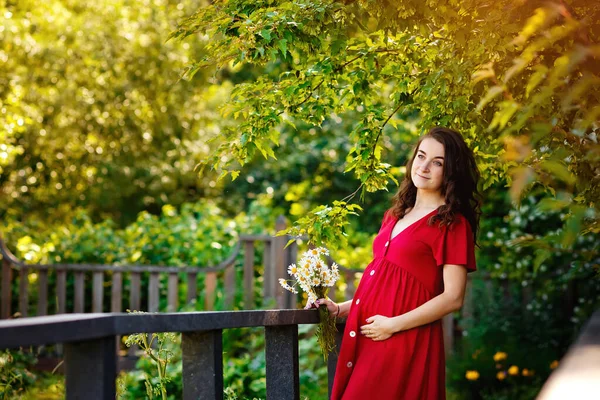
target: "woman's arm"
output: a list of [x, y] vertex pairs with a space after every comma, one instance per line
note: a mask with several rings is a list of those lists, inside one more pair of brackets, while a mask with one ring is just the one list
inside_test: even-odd
[[444, 292], [435, 297], [418, 307], [404, 314], [394, 317], [386, 317], [378, 315], [373, 316], [367, 319], [367, 324], [361, 327], [361, 332], [374, 340], [384, 340], [390, 337], [394, 333], [410, 329], [433, 322], [440, 319], [446, 315], [461, 308], [463, 303], [466, 284], [466, 279], [467, 271], [464, 266], [451, 264], [445, 264], [443, 270]]

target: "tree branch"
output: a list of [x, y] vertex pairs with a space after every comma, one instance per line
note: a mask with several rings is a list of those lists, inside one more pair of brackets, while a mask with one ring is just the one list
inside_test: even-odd
[[341, 201], [346, 202], [352, 199], [359, 191], [363, 186], [363, 183], [361, 183], [357, 189], [349, 195], [343, 198]]
[[377, 143], [382, 133], [384, 128], [392, 117], [400, 108], [403, 104], [402, 102], [399, 102], [398, 106], [397, 106], [384, 122], [380, 128], [376, 138], [375, 141], [372, 152], [371, 156], [374, 156]]
[[293, 108], [298, 107], [305, 103], [305, 102], [309, 100], [313, 93], [324, 83], [325, 79], [323, 79], [320, 83], [313, 88], [305, 99], [299, 103], [296, 104], [289, 107], [289, 108]]

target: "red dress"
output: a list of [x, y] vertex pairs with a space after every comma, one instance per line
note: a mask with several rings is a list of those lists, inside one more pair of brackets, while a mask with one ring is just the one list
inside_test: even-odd
[[447, 264], [465, 265], [468, 271], [475, 271], [474, 243], [470, 225], [463, 215], [458, 215], [451, 227], [439, 227], [438, 222], [428, 226], [428, 219], [438, 211], [436, 209], [407, 227], [396, 236], [390, 240], [392, 230], [398, 220], [386, 213], [380, 230], [373, 243], [374, 259], [366, 268], [353, 298], [340, 350], [331, 400], [445, 400], [445, 359], [441, 320], [394, 334], [387, 340], [376, 342], [360, 334], [360, 326], [365, 325], [367, 318], [376, 315], [391, 317], [400, 315], [418, 307], [443, 291], [442, 265]]

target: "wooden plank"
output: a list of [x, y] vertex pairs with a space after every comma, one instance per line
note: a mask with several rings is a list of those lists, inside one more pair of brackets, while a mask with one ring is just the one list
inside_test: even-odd
[[222, 330], [211, 330], [204, 332], [196, 332], [182, 333], [182, 356], [183, 400], [209, 399], [218, 400], [223, 400], [223, 365], [222, 334]]
[[187, 276], [187, 302], [188, 304], [197, 299], [197, 273], [193, 272], [195, 273], [188, 273]]
[[[123, 273], [120, 271], [115, 271], [112, 273], [111, 294], [111, 312], [116, 313], [120, 313], [122, 310], [123, 280]], [[119, 355], [121, 344], [121, 336], [116, 336], [115, 345], [115, 353]]]
[[37, 316], [43, 316], [48, 314], [48, 270], [38, 270], [38, 303]]
[[[130, 275], [130, 311], [141, 311], [141, 274], [138, 272], [132, 272]], [[136, 352], [138, 349], [138, 345], [132, 345], [128, 350], [128, 355], [132, 357], [136, 357]]]
[[56, 285], [57, 307], [57, 314], [62, 314], [66, 313], [66, 274], [67, 274], [66, 270], [56, 270]]
[[205, 274], [205, 310], [210, 311], [214, 309], [215, 301], [215, 296], [217, 281], [217, 277], [215, 272], [209, 272]]
[[[296, 240], [288, 246], [287, 251], [287, 265], [296, 264], [298, 257], [298, 244]], [[296, 308], [297, 304], [297, 297], [294, 293], [284, 290], [285, 296], [285, 308]], [[292, 278], [287, 272], [287, 266], [284, 272], [284, 277], [286, 280]], [[289, 236], [286, 236], [286, 245], [289, 238]]]
[[168, 275], [168, 311], [173, 312], [177, 311], [178, 307], [178, 273], [172, 273]]
[[[278, 284], [279, 279], [286, 277], [287, 261], [285, 245], [286, 245], [288, 238], [287, 236], [277, 236], [273, 238], [274, 254], [274, 266], [273, 270], [274, 274], [270, 282], [272, 286], [272, 292], [274, 295], [276, 300], [277, 308], [282, 309], [287, 307], [286, 300], [287, 297], [285, 289]], [[275, 229], [278, 232], [285, 229], [287, 225], [284, 217], [280, 215], [277, 219]]]
[[117, 312], [117, 313], [122, 311], [122, 281], [123, 277], [122, 272], [115, 271], [112, 275], [111, 294], [111, 312]]
[[2, 263], [2, 278], [0, 310], [0, 319], [8, 319], [11, 315], [12, 290], [11, 286], [12, 278], [12, 270], [11, 265], [9, 261], [3, 258]]
[[75, 274], [75, 278], [74, 285], [75, 283], [74, 292], [74, 313], [83, 313], [85, 310], [85, 295], [84, 297], [85, 289], [85, 273], [82, 271], [76, 271]]
[[300, 400], [299, 381], [298, 334], [298, 325], [289, 325], [287, 326], [277, 326], [265, 327], [265, 348], [266, 370], [266, 400]]
[[226, 268], [224, 272], [224, 291], [225, 295], [224, 304], [226, 310], [229, 310], [233, 308], [234, 300], [235, 300], [236, 278], [235, 264], [232, 264]]
[[211, 330], [250, 327], [275, 326], [306, 324], [315, 324], [319, 322], [319, 314], [317, 310], [244, 310], [242, 311], [205, 312], [138, 314], [67, 314], [55, 315], [38, 318], [22, 318], [0, 321], [0, 349], [17, 348], [23, 346], [33, 346], [56, 343], [65, 343], [92, 340], [102, 337], [118, 335], [127, 335], [135, 333], [174, 332], [194, 332]]
[[273, 241], [269, 240], [264, 242], [263, 263], [264, 267], [263, 284], [263, 296], [264, 302], [268, 302], [274, 295], [272, 291], [273, 286], [272, 281], [274, 274], [274, 258], [272, 242]]
[[355, 279], [355, 272], [346, 270], [347, 271], [343, 271], [346, 283], [346, 287], [345, 294], [346, 300], [352, 299], [354, 295], [355, 291], [354, 281]]
[[244, 290], [244, 309], [254, 309], [254, 241], [245, 241], [244, 244], [244, 264], [243, 268]]
[[442, 324], [443, 334], [444, 346], [446, 357], [448, 357], [452, 354], [454, 346], [454, 317], [452, 312], [442, 318]]
[[130, 311], [141, 311], [141, 278], [140, 273], [136, 272], [132, 272], [130, 275]]
[[116, 391], [117, 361], [115, 349], [116, 343], [115, 336], [65, 344], [66, 394], [66, 400], [84, 399], [88, 400], [115, 399]]
[[103, 271], [95, 271], [92, 275], [92, 312], [97, 313], [103, 312]]
[[29, 285], [29, 277], [28, 273], [29, 269], [21, 266], [19, 273], [19, 310], [22, 317], [27, 317], [29, 308], [29, 293], [28, 289]]
[[[335, 302], [337, 302], [337, 285], [339, 285], [339, 279], [333, 286], [328, 289], [328, 292], [327, 296], [332, 300]], [[327, 257], [327, 261], [329, 266], [331, 267], [333, 260], [329, 257]]]
[[151, 273], [149, 282], [148, 291], [148, 312], [158, 312], [159, 308], [159, 273]]

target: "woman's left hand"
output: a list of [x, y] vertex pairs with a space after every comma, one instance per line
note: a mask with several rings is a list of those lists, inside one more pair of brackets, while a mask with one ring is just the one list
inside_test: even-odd
[[360, 327], [362, 334], [374, 341], [382, 341], [387, 339], [391, 337], [394, 333], [391, 319], [387, 317], [379, 315], [375, 315], [367, 319], [367, 324]]

